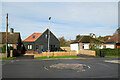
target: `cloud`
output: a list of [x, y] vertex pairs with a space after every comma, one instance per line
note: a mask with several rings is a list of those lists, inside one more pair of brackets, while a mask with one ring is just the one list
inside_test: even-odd
[[4, 2], [118, 2], [120, 0], [1, 0]]
[[65, 3], [64, 2], [60, 3], [45, 3], [39, 2], [41, 3], [29, 2], [31, 3], [19, 2], [20, 3], [15, 2], [7, 3], [6, 2], [2, 4], [3, 20], [3, 31], [5, 31], [5, 18], [7, 11], [9, 14], [9, 28], [12, 27], [14, 27], [16, 31], [20, 31], [22, 35], [23, 40], [24, 39], [34, 32], [43, 32], [49, 25], [48, 17], [51, 16], [52, 18], [51, 24], [50, 27], [53, 33], [58, 37], [65, 36], [65, 38], [70, 39], [74, 39], [77, 34], [88, 34], [91, 32], [93, 32], [98, 35], [105, 35], [114, 34], [112, 33], [116, 30], [118, 22], [118, 7], [117, 3], [104, 3], [106, 2], [97, 3], [95, 2], [91, 3], [85, 2], [87, 3], [78, 2], [80, 3], [72, 2], [74, 3], [69, 2]]

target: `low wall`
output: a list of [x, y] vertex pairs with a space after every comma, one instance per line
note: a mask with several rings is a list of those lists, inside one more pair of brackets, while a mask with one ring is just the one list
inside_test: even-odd
[[[49, 55], [50, 57], [57, 56], [70, 56], [75, 55], [76, 56], [77, 55], [76, 51], [70, 51], [66, 52], [50, 52]], [[34, 55], [34, 57], [47, 57], [48, 56], [48, 52], [42, 52], [42, 54], [31, 54], [27, 53], [24, 55]]]
[[25, 53], [30, 54], [38, 54], [38, 51], [25, 51]]
[[0, 57], [3, 58], [1, 57], [6, 57], [6, 53], [0, 53]]
[[81, 54], [89, 56], [96, 56], [96, 52], [91, 50], [79, 50], [79, 54]]

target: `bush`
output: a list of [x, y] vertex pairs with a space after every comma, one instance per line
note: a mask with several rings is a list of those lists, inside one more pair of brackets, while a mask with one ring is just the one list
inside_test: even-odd
[[6, 51], [6, 45], [3, 45], [2, 49], [2, 53], [5, 53]]
[[0, 47], [0, 53], [2, 53], [2, 47]]
[[112, 49], [106, 48], [108, 49], [94, 49], [96, 52], [96, 56], [100, 56], [100, 51], [103, 51], [104, 52], [104, 56], [120, 56], [120, 49]]

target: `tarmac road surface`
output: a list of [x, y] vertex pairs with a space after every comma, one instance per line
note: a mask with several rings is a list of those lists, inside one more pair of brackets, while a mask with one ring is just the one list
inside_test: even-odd
[[[50, 60], [43, 60], [27, 59], [18, 59], [6, 61], [2, 61], [2, 77], [5, 78], [118, 78], [119, 75], [118, 70], [119, 70], [118, 67], [120, 64], [118, 63], [114, 63], [108, 61], [110, 60], [117, 60], [117, 58], [89, 58], [85, 59], [66, 59]], [[83, 64], [89, 67], [90, 68], [88, 68], [84, 70], [79, 72], [72, 70], [56, 70], [48, 68], [48, 66], [55, 64], [60, 64], [58, 63], [69, 64]], [[107, 60], [108, 62], [104, 62]]]

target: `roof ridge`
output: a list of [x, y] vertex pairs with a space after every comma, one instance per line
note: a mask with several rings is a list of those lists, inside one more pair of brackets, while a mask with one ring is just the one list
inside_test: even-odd
[[90, 37], [97, 40], [98, 40], [102, 42], [105, 42], [96, 38], [93, 38], [91, 35]]
[[83, 35], [78, 42], [82, 41], [80, 40], [85, 36]]

